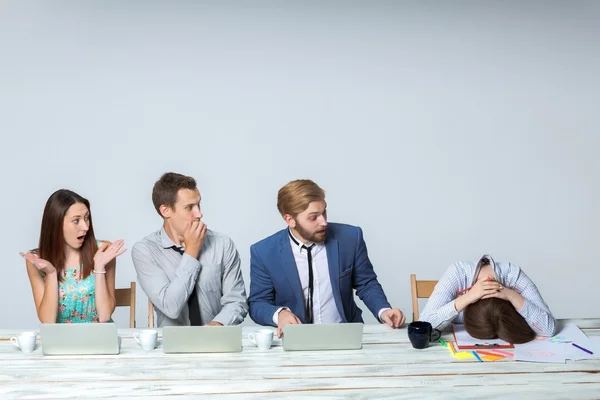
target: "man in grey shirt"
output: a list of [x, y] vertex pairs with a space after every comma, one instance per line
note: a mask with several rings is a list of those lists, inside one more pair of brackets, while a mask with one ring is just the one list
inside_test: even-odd
[[233, 241], [226, 236], [207, 229], [206, 225], [201, 221], [202, 215], [200, 208], [201, 197], [194, 178], [174, 173], [165, 173], [154, 185], [152, 197], [155, 208], [164, 221], [163, 227], [135, 244], [132, 249], [132, 258], [137, 274], [137, 280], [157, 311], [157, 323], [159, 327], [171, 325], [181, 326], [198, 325], [220, 326], [238, 324], [242, 322], [248, 311], [247, 300], [244, 283], [240, 268], [240, 258]]

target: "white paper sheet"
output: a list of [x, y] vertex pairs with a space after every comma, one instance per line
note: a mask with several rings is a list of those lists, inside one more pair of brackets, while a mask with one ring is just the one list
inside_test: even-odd
[[575, 323], [570, 322], [558, 327], [557, 333], [552, 337], [546, 339], [550, 342], [557, 343], [569, 343], [573, 342], [584, 341], [589, 338], [577, 327]]
[[579, 340], [574, 343], [594, 353], [591, 355], [579, 349], [571, 344], [568, 345], [567, 354], [567, 358], [575, 361], [579, 360], [590, 359], [600, 359], [600, 337], [595, 337], [583, 340]]
[[564, 364], [566, 361], [566, 347], [572, 345], [564, 343], [552, 343], [547, 341], [536, 340], [525, 344], [515, 345], [515, 354], [514, 359], [518, 361], [536, 362], [545, 363], [559, 363]]
[[510, 343], [507, 342], [500, 339], [476, 339], [469, 335], [465, 328], [463, 324], [452, 324], [455, 336], [457, 347], [458, 345], [459, 349], [465, 346], [474, 346], [478, 344], [481, 345], [491, 345], [495, 344], [502, 345], [506, 345], [510, 346]]

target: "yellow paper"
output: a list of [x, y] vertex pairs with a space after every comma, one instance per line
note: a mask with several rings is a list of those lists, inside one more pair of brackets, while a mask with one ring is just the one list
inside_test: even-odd
[[461, 351], [462, 352], [457, 352], [453, 354], [454, 357], [460, 359], [467, 359], [472, 358], [474, 357], [472, 353], [471, 352]]

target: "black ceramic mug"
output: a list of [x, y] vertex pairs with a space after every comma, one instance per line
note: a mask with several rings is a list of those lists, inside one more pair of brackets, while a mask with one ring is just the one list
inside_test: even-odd
[[433, 329], [431, 324], [429, 322], [421, 321], [414, 321], [408, 325], [408, 336], [413, 348], [418, 349], [423, 349], [428, 347], [430, 342], [438, 340], [441, 336], [441, 332], [437, 329]]

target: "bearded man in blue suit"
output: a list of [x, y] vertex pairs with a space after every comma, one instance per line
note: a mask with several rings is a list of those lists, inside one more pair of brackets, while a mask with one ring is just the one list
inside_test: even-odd
[[353, 290], [378, 320], [395, 328], [402, 326], [406, 318], [398, 308], [391, 307], [378, 280], [369, 259], [361, 228], [349, 225], [327, 222], [325, 192], [312, 180], [295, 180], [279, 189], [277, 206], [288, 227], [251, 246], [251, 261], [249, 305], [249, 312], [253, 321], [261, 325], [269, 325], [278, 327], [277, 333], [280, 337], [286, 324], [363, 322], [362, 312], [355, 303]]

